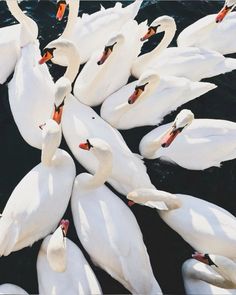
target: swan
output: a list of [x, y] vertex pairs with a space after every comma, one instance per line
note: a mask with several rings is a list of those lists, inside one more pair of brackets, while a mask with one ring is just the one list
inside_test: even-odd
[[224, 55], [227, 54], [231, 54], [236, 52], [236, 42], [234, 41], [234, 37], [236, 33], [236, 12], [231, 12], [224, 20], [223, 22], [217, 23], [216, 21], [218, 16], [215, 14], [208, 15], [200, 19], [189, 26], [182, 31], [179, 35], [177, 41], [178, 47], [197, 47], [207, 49], [214, 50]]
[[[69, 11], [67, 24], [60, 38], [72, 40], [70, 41], [74, 42], [80, 54], [81, 63], [87, 62], [94, 52], [104, 47], [106, 43], [113, 33], [121, 29], [122, 26], [128, 21], [134, 18], [137, 14], [142, 3], [142, 0], [136, 0], [130, 5], [124, 8], [123, 9], [121, 3], [117, 3], [113, 8], [104, 9], [103, 7], [97, 12], [90, 15], [84, 13], [82, 17], [78, 17], [79, 4], [80, 0], [70, 0], [62, 1], [58, 1], [58, 8], [57, 17], [60, 21], [63, 16], [66, 6], [69, 5]], [[57, 56], [51, 61], [62, 66], [67, 66], [67, 59], [63, 56]]]
[[236, 1], [234, 0], [225, 0], [225, 3], [223, 7], [219, 13], [218, 14], [216, 18], [216, 22], [218, 23], [223, 21], [223, 20], [226, 16], [227, 15], [234, 9], [236, 5]]
[[148, 69], [155, 70], [161, 75], [171, 75], [179, 77], [184, 77], [194, 81], [199, 81], [204, 78], [211, 77], [228, 72], [236, 69], [236, 60], [231, 58], [226, 58], [221, 54], [215, 51], [207, 49], [194, 47], [175, 47], [167, 48], [174, 36], [176, 31], [176, 24], [174, 18], [167, 16], [161, 16], [154, 20], [151, 24], [146, 35], [141, 40], [145, 40], [149, 38], [153, 35], [161, 32], [165, 33], [161, 42], [155, 49], [150, 52], [140, 56], [136, 59], [132, 67], [132, 75], [139, 78], [144, 71]]
[[41, 149], [42, 143], [41, 133], [38, 126], [49, 119], [53, 110], [54, 96], [54, 83], [46, 65], [40, 67], [37, 62], [40, 56], [39, 45], [37, 38], [38, 31], [37, 24], [23, 13], [19, 7], [17, 1], [8, 0], [7, 4], [11, 12], [16, 19], [24, 23], [28, 34], [24, 34], [25, 38], [27, 37], [27, 43], [20, 50], [13, 77], [8, 85], [9, 91], [9, 100], [12, 113], [17, 126], [21, 135], [27, 143], [34, 147]]
[[4, 294], [4, 295], [8, 294], [10, 295], [15, 294], [20, 295], [20, 294], [24, 295], [28, 294], [25, 290], [18, 286], [13, 284], [5, 283], [7, 284], [4, 284], [0, 285], [0, 294]]
[[[176, 118], [174, 122], [160, 126], [156, 128], [144, 136], [141, 141], [139, 146], [140, 154], [149, 159], [164, 158], [168, 161], [173, 162], [184, 168], [194, 170], [203, 170], [213, 166], [216, 167], [220, 167], [221, 163], [236, 158], [235, 142], [236, 132], [236, 123], [230, 121], [215, 119], [193, 119], [193, 114], [188, 110], [183, 110]], [[177, 135], [181, 132], [180, 136]]]
[[1, 67], [0, 76], [0, 84], [4, 84], [10, 75], [14, 70], [17, 60], [20, 55], [20, 48], [26, 45], [28, 41], [29, 33], [27, 26], [30, 26], [31, 24], [28, 17], [23, 13], [21, 11], [19, 7], [17, 8], [15, 3], [13, 3], [17, 1], [6, 0], [9, 10], [14, 13], [15, 18], [18, 20], [19, 24], [11, 25], [6, 27], [0, 28], [0, 69]]
[[[195, 249], [200, 252], [216, 254], [228, 257], [234, 259], [236, 258], [236, 218], [230, 213], [224, 209], [214, 204], [198, 198], [189, 195], [179, 194], [173, 194], [163, 191], [143, 188], [135, 190], [129, 193], [126, 197], [131, 201], [129, 204], [137, 203], [157, 209], [159, 214], [163, 221], [175, 231], [189, 244]], [[164, 201], [166, 208], [162, 204]]]
[[71, 295], [78, 294], [102, 294], [101, 288], [92, 270], [81, 251], [70, 239], [66, 238], [69, 222], [68, 220], [62, 220], [59, 227], [57, 229], [53, 234], [48, 236], [44, 239], [39, 252], [37, 260], [37, 269], [39, 290], [39, 294], [45, 294], [43, 295], [52, 294], [56, 295], [63, 294], [67, 294]]
[[118, 129], [127, 129], [147, 125], [155, 125], [160, 123], [167, 114], [176, 109], [181, 105], [217, 87], [215, 84], [199, 82], [194, 82], [184, 78], [169, 76], [160, 76], [154, 71], [146, 71], [141, 76], [139, 80], [128, 84], [107, 98], [104, 102], [101, 108], [101, 117], [114, 127]]
[[50, 119], [45, 124], [41, 125], [43, 140], [41, 158], [41, 163], [33, 168], [18, 184], [12, 193], [3, 211], [0, 221], [0, 256], [6, 256], [13, 252], [32, 245], [36, 241], [42, 238], [53, 231], [67, 208], [72, 189], [73, 182], [75, 177], [75, 165], [70, 155], [63, 150], [57, 149], [61, 140], [61, 128], [54, 120]]
[[140, 39], [146, 30], [146, 22], [142, 22], [139, 26], [135, 20], [131, 20], [125, 24], [120, 32], [114, 34], [108, 41], [105, 46], [103, 53], [99, 51], [94, 53], [77, 78], [74, 85], [74, 93], [75, 97], [85, 104], [92, 106], [96, 106], [100, 104], [110, 95], [126, 84], [131, 74], [131, 67], [134, 60], [139, 54], [142, 46]]
[[[88, 171], [93, 173], [97, 169], [98, 162], [94, 155], [86, 152], [78, 148], [78, 142], [84, 141], [87, 138], [96, 136], [110, 143], [112, 147], [114, 155], [113, 167], [112, 174], [108, 181], [116, 190], [122, 194], [126, 194], [133, 189], [139, 187], [150, 187], [154, 188], [146, 171], [146, 167], [140, 157], [132, 153], [129, 149], [120, 133], [106, 122], [91, 108], [78, 101], [73, 95], [68, 93], [67, 88], [71, 86], [71, 81], [73, 81], [76, 75], [76, 69], [78, 68], [79, 60], [78, 52], [73, 43], [67, 40], [57, 40], [48, 44], [42, 59], [44, 61], [48, 51], [51, 50], [54, 56], [56, 56], [58, 52], [62, 54], [67, 54], [68, 58], [70, 61], [66, 72], [63, 78], [58, 81], [61, 86], [57, 85], [61, 91], [58, 95], [57, 104], [58, 106], [64, 103], [60, 108], [61, 123], [64, 136], [69, 147], [75, 157]], [[61, 102], [58, 100], [61, 94]], [[65, 94], [67, 90], [67, 96]]]
[[236, 295], [236, 289], [226, 289], [226, 287], [230, 285], [230, 282], [227, 282], [220, 276], [208, 265], [202, 263], [193, 259], [189, 259], [183, 263], [182, 268], [182, 273], [184, 284], [185, 290], [187, 295], [196, 295], [194, 294], [205, 295], [207, 294], [212, 295]]
[[78, 236], [83, 246], [90, 256], [93, 262], [107, 272], [133, 294], [163, 294], [154, 276], [150, 263], [148, 254], [144, 244], [141, 231], [134, 216], [127, 206], [111, 191], [104, 185], [112, 170], [113, 156], [111, 147], [103, 140], [96, 138], [91, 138], [84, 143], [80, 143], [79, 147], [87, 152], [93, 153], [98, 160], [99, 164], [98, 168], [94, 175], [83, 173], [77, 176], [75, 180], [71, 201], [71, 207], [74, 222]]

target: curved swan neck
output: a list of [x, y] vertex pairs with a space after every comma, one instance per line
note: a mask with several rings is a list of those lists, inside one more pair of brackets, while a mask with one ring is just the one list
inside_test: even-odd
[[191, 268], [192, 269], [188, 270], [188, 276], [192, 278], [193, 279], [200, 280], [215, 286], [222, 288], [228, 289], [233, 287], [232, 284], [232, 283], [213, 271], [210, 273], [204, 272], [200, 270]]
[[105, 157], [100, 157], [100, 156], [95, 154], [99, 162], [99, 164], [98, 168], [96, 172], [91, 179], [87, 182], [86, 186], [89, 188], [93, 188], [93, 189], [101, 186], [105, 183], [111, 174], [112, 172], [112, 159], [113, 161], [112, 153], [107, 153]]
[[176, 29], [176, 27], [174, 23], [171, 25], [167, 28], [166, 29], [163, 37], [159, 45], [154, 49], [150, 52], [143, 55], [142, 62], [148, 63], [153, 57], [159, 55], [162, 51], [168, 47], [175, 35]]
[[70, 1], [69, 2], [69, 10], [67, 23], [65, 28], [61, 36], [61, 37], [66, 38], [70, 37], [76, 24], [76, 22], [78, 18], [78, 14], [80, 2], [80, 0], [72, 0]]
[[[23, 25], [24, 29], [21, 32], [21, 46], [23, 46], [28, 43], [33, 42], [37, 39], [38, 32], [38, 28], [36, 23], [33, 20], [23, 13], [18, 4], [17, 0], [6, 0], [7, 5], [11, 13], [16, 19], [19, 23]], [[22, 34], [27, 36], [22, 37]]]
[[68, 78], [71, 82], [72, 84], [79, 70], [80, 64], [80, 57], [78, 52], [75, 46], [74, 45], [72, 46], [73, 45], [69, 46], [67, 51], [66, 54], [66, 55], [68, 59], [68, 66], [64, 75], [64, 77]]
[[155, 152], [161, 148], [162, 141], [165, 136], [169, 133], [172, 128], [169, 128], [165, 131], [158, 137], [147, 145], [145, 147], [145, 152], [144, 150], [145, 156], [151, 157], [154, 156]]

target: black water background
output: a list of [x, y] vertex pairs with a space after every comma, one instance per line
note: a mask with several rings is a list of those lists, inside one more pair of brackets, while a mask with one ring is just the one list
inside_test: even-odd
[[[204, 171], [191, 171], [156, 160], [154, 161], [145, 161], [152, 182], [160, 189], [176, 193], [184, 193], [196, 196], [215, 203], [236, 214], [235, 196], [236, 188], [236, 160], [225, 162], [221, 168], [210, 168]], [[155, 211], [142, 206], [134, 206], [132, 210], [136, 216], [143, 233], [155, 275], [164, 292], [170, 294], [184, 294], [181, 275], [181, 264], [192, 255], [193, 250], [174, 232], [163, 223]], [[7, 97], [7, 85], [0, 86], [0, 211], [2, 211], [13, 189], [28, 171], [40, 162], [40, 151], [28, 146], [21, 137], [13, 120], [10, 110]], [[172, 121], [180, 109], [189, 108], [194, 112], [196, 118], [216, 118], [230, 120], [236, 122], [236, 118], [235, 73], [228, 74], [205, 80], [217, 84], [218, 88], [195, 100], [183, 106], [166, 117], [163, 123]], [[149, 18], [149, 23], [157, 17], [166, 14], [175, 17], [178, 28], [178, 34], [185, 27], [205, 15], [218, 12], [222, 5], [222, 1], [159, 1], [145, 1], [137, 18], [139, 22]], [[0, 284], [10, 282], [19, 285], [24, 288], [30, 293], [38, 293], [36, 267], [36, 260], [41, 241], [29, 248], [13, 253], [9, 256], [0, 258]], [[20, 5], [39, 25], [40, 32], [39, 37], [42, 49], [50, 41], [57, 38], [66, 23], [66, 18], [61, 24], [55, 20], [56, 5], [54, 1], [23, 1]], [[101, 270], [91, 264], [102, 286], [104, 293], [128, 293], [124, 288]], [[133, 152], [138, 152], [138, 145], [141, 138], [154, 127], [144, 127], [121, 132]], [[80, 12], [91, 13], [99, 9], [101, 2], [105, 8], [114, 6], [114, 1], [81, 1]], [[4, 1], [0, 1], [0, 27], [9, 25], [15, 22], [6, 7]], [[56, 80], [63, 74], [63, 69], [54, 65], [50, 70]], [[144, 46], [143, 51], [149, 50], [157, 44], [161, 37], [155, 36], [149, 43]], [[68, 237], [79, 244], [74, 228], [71, 222]], [[77, 163], [77, 174], [85, 170]], [[71, 220], [71, 213], [68, 208], [65, 216]], [[68, 150], [64, 141], [61, 146]], [[129, 1], [123, 1], [126, 5]]]

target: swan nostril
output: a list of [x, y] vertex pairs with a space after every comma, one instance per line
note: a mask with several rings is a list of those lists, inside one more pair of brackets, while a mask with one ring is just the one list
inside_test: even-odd
[[167, 144], [166, 143], [162, 143], [161, 145], [163, 148], [167, 147]]
[[102, 65], [102, 62], [100, 61], [97, 62], [98, 65]]
[[133, 104], [132, 100], [130, 98], [128, 101], [128, 104]]

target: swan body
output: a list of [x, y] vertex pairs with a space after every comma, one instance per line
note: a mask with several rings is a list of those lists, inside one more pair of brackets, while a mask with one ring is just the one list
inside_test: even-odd
[[151, 183], [150, 178], [146, 172], [146, 168], [140, 157], [131, 152], [120, 133], [101, 118], [93, 109], [77, 100], [72, 94], [67, 94], [65, 98], [66, 90], [74, 79], [76, 75], [79, 62], [79, 56], [77, 51], [72, 42], [66, 40], [62, 41], [54, 41], [47, 45], [45, 54], [42, 60], [45, 60], [45, 56], [47, 56], [47, 51], [55, 48], [52, 55], [57, 56], [57, 51], [61, 54], [67, 54], [67, 56], [70, 61], [66, 72], [63, 78], [57, 85], [60, 93], [56, 90], [57, 95], [57, 106], [64, 99], [64, 103], [61, 122], [63, 134], [70, 149], [75, 157], [89, 172], [93, 172], [97, 169], [98, 163], [97, 159], [91, 153], [87, 153], [78, 148], [78, 142], [84, 141], [88, 138], [98, 136], [110, 144], [113, 150], [114, 157], [113, 162], [113, 169], [108, 181], [117, 191], [123, 194], [126, 194], [133, 189], [139, 187], [154, 187]]
[[132, 20], [124, 25], [119, 33], [111, 37], [106, 44], [104, 55], [106, 55], [106, 50], [110, 47], [112, 51], [103, 64], [98, 64], [102, 54], [102, 51], [94, 53], [81, 72], [76, 80], [73, 91], [76, 98], [80, 100], [81, 102], [91, 106], [95, 106], [100, 104], [111, 94], [127, 83], [131, 73], [131, 67], [134, 60], [139, 54], [142, 46], [140, 39], [146, 30], [147, 28], [146, 23], [141, 23], [139, 26], [136, 21]]
[[75, 182], [72, 195], [71, 203], [73, 218], [78, 236], [83, 246], [89, 254], [94, 263], [103, 269], [127, 288], [131, 293], [140, 294], [162, 294], [161, 290], [153, 274], [148, 255], [138, 224], [134, 216], [127, 206], [111, 191], [104, 185], [105, 181], [112, 169], [112, 154], [111, 147], [103, 141], [99, 139], [89, 139], [86, 144], [80, 144], [80, 147], [91, 150], [99, 160], [99, 167], [94, 176], [90, 174], [84, 173], [77, 176]]
[[68, 204], [75, 175], [75, 166], [73, 161], [69, 154], [63, 150], [57, 149], [61, 140], [61, 133], [60, 128], [56, 122], [52, 120], [48, 120], [42, 128], [43, 139], [41, 163], [33, 168], [17, 185], [11, 195], [3, 211], [0, 221], [0, 256], [6, 256], [13, 252], [32, 245], [36, 241], [42, 238], [54, 230], [57, 224], [64, 213]]
[[193, 259], [188, 259], [190, 260], [185, 261], [182, 267], [182, 272], [185, 290], [187, 295], [194, 295], [196, 294], [203, 295], [207, 294], [212, 295], [236, 295], [236, 289], [228, 289], [221, 287], [216, 286], [208, 282], [209, 281], [213, 283], [215, 281], [220, 281], [220, 276], [218, 276], [216, 272], [209, 266]]
[[0, 285], [0, 294], [4, 294], [4, 295], [8, 294], [10, 295], [15, 294], [20, 295], [20, 294], [24, 295], [28, 294], [27, 292], [20, 287], [16, 285], [7, 283], [5, 284]]
[[217, 16], [216, 14], [208, 15], [200, 19], [196, 22], [184, 29], [179, 35], [177, 41], [179, 47], [188, 47], [190, 46], [203, 48], [217, 51], [223, 55], [232, 53], [236, 52], [236, 41], [235, 43], [234, 38], [236, 31], [236, 12], [231, 12], [220, 24], [215, 22]]
[[28, 17], [22, 12], [16, 1], [6, 0], [6, 5], [7, 3], [8, 8], [12, 14], [17, 20], [19, 24], [8, 26], [0, 29], [0, 65], [1, 69], [0, 76], [0, 84], [5, 83], [7, 79], [14, 70], [17, 60], [20, 55], [20, 48], [26, 45], [31, 42], [32, 38], [37, 38], [38, 30], [37, 25]]
[[4, 84], [5, 83], [7, 79], [14, 70], [16, 63], [20, 53], [20, 42], [19, 38], [21, 29], [21, 25], [17, 24], [2, 28], [0, 28], [0, 65], [1, 70], [0, 75], [0, 84]]
[[[80, 54], [81, 63], [87, 62], [94, 52], [98, 50], [102, 50], [106, 43], [115, 31], [119, 31], [125, 23], [134, 18], [137, 14], [142, 3], [142, 0], [137, 0], [133, 3], [123, 9], [121, 3], [116, 3], [116, 5], [112, 8], [105, 9], [103, 8], [99, 11], [90, 15], [86, 14], [83, 14], [82, 17], [77, 17], [78, 13], [79, 5], [79, 1], [69, 0], [69, 10], [68, 21], [64, 31], [61, 37], [68, 39], [74, 42]], [[66, 66], [67, 62], [66, 57], [58, 55], [55, 59], [51, 60], [55, 63]]]
[[42, 139], [40, 130], [38, 126], [50, 118], [53, 111], [54, 101], [54, 83], [46, 65], [39, 66], [38, 61], [40, 57], [39, 44], [31, 43], [21, 49], [21, 54], [17, 62], [13, 78], [12, 79], [9, 84], [9, 100], [12, 113], [17, 126], [22, 136], [27, 143], [34, 147], [41, 149], [42, 143]]
[[9, 85], [9, 100], [12, 113], [17, 126], [22, 136], [27, 143], [34, 147], [41, 149], [42, 143], [42, 138], [38, 126], [50, 118], [53, 110], [54, 96], [54, 83], [46, 65], [41, 66], [37, 64], [40, 56], [39, 45], [37, 39], [38, 29], [36, 23], [22, 12], [16, 1], [9, 0], [7, 3], [13, 15], [24, 23], [24, 29], [27, 33], [26, 35], [24, 32], [25, 44], [20, 50], [13, 77]]
[[[64, 236], [60, 227], [53, 234], [46, 237], [43, 242], [40, 249], [37, 260], [37, 268], [39, 289], [39, 293], [44, 295], [51, 294], [57, 295], [62, 294], [76, 295], [83, 294], [102, 294], [101, 288], [92, 270], [81, 251], [72, 241]], [[62, 270], [59, 266], [63, 266]], [[65, 261], [61, 258], [66, 258]], [[53, 269], [51, 267], [55, 265]], [[49, 260], [50, 255], [51, 259]]]
[[[194, 82], [184, 78], [169, 76], [160, 77], [154, 72], [148, 71], [142, 74], [139, 80], [128, 84], [107, 98], [101, 108], [101, 117], [117, 129], [127, 129], [147, 125], [155, 125], [160, 123], [167, 114], [176, 109], [181, 105], [200, 96], [216, 87], [215, 84], [199, 82]], [[142, 92], [134, 102], [127, 100], [133, 91], [134, 93], [131, 97], [136, 95], [137, 89], [148, 83]]]
[[[176, 31], [176, 26], [175, 21], [172, 17], [166, 16], [162, 16], [154, 20], [150, 26], [147, 37], [164, 31], [165, 33], [162, 41], [155, 49], [150, 52], [140, 56], [136, 59], [132, 67], [132, 73], [135, 77], [139, 78], [147, 69], [155, 71], [161, 76], [168, 75], [187, 78], [193, 81], [199, 81], [204, 78], [215, 76], [236, 69], [236, 60], [231, 58], [226, 58], [218, 52], [211, 50], [202, 48], [192, 47], [174, 47], [167, 48], [174, 36]], [[151, 29], [156, 28], [158, 29]]]
[[[201, 199], [196, 198], [192, 196], [181, 194], [172, 194], [162, 191], [150, 189], [138, 189], [129, 193], [127, 197], [134, 202], [154, 208], [158, 209], [161, 218], [189, 244], [199, 252], [216, 254], [235, 259], [236, 255], [235, 247], [236, 243], [236, 218], [226, 210], [214, 204]], [[167, 209], [164, 210], [159, 207], [159, 201], [166, 203]]]
[[[159, 127], [153, 130], [142, 138], [139, 148], [142, 155], [146, 158], [153, 159], [162, 157], [179, 165], [187, 169], [198, 170], [203, 170], [213, 166], [220, 167], [221, 162], [231, 160], [236, 158], [236, 149], [235, 147], [236, 143], [234, 139], [236, 135], [236, 124], [233, 122], [224, 120], [208, 119], [195, 119], [189, 127], [185, 129], [181, 133], [168, 148], [161, 148], [159, 143], [163, 133], [170, 128], [173, 123], [170, 123]], [[150, 147], [152, 151], [150, 153]]]

